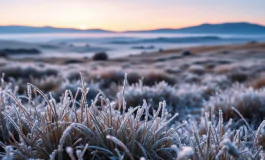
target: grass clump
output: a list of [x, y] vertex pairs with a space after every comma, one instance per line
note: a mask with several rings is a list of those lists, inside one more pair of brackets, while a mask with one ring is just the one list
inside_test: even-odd
[[[254, 132], [248, 123], [245, 120], [245, 123], [237, 129], [233, 128], [232, 122], [226, 123], [223, 120], [223, 114], [221, 110], [219, 112], [219, 119], [213, 119], [212, 115], [206, 113], [202, 120], [203, 124], [199, 126], [204, 128], [205, 132], [201, 135], [198, 131], [199, 129], [191, 121], [192, 131], [192, 135], [190, 135], [191, 138], [187, 141], [190, 145], [183, 147], [179, 154], [180, 155], [179, 159], [208, 159], [206, 160], [214, 159], [218, 160], [229, 159], [254, 159], [256, 160], [264, 158], [262, 148], [259, 144], [259, 138], [261, 129], [264, 127], [265, 121], [261, 123], [256, 131]], [[238, 110], [234, 109], [234, 112], [239, 114]]]
[[[98, 74], [94, 80], [98, 82], [99, 82], [101, 88], [109, 88], [112, 83], [114, 83], [118, 85], [120, 85], [122, 84], [124, 80], [124, 76], [125, 72], [120, 70], [109, 70], [107, 71], [103, 71], [99, 73]], [[141, 79], [141, 76], [138, 74], [133, 72], [128, 74], [128, 79], [127, 79], [129, 84], [136, 83]]]
[[163, 81], [171, 85], [172, 85], [176, 84], [177, 80], [176, 82], [176, 77], [172, 76], [171, 74], [167, 74], [163, 72], [155, 71], [150, 71], [152, 72], [144, 73], [142, 77], [143, 77], [143, 84], [148, 86], [152, 86], [158, 83]]
[[194, 114], [200, 112], [202, 105], [204, 100], [208, 99], [213, 92], [214, 94], [214, 88], [206, 86], [201, 86], [186, 84], [175, 86], [171, 86], [165, 82], [161, 82], [152, 87], [144, 86], [142, 82], [135, 84], [128, 86], [124, 96], [126, 102], [128, 106], [137, 106], [143, 103], [143, 99], [147, 100], [153, 110], [157, 110], [159, 102], [163, 101], [167, 101], [167, 109], [172, 113], [178, 113], [181, 115], [177, 118], [183, 119], [181, 118], [186, 119], [187, 114]]
[[[13, 65], [7, 65], [3, 67], [0, 68], [0, 73], [5, 73], [6, 77], [7, 78], [13, 78], [17, 80], [19, 79], [23, 79], [28, 80], [31, 78], [41, 79], [42, 78], [46, 76], [56, 76], [58, 75], [58, 71], [56, 69], [52, 68], [43, 68], [35, 66], [29, 66], [31, 65], [25, 66], [21, 66], [17, 64]], [[7, 80], [9, 79], [5, 79]]]
[[[26, 103], [22, 103], [17, 95], [15, 95], [7, 88], [3, 88], [0, 93], [1, 111], [0, 117], [1, 119], [1, 157], [4, 159], [27, 159], [31, 158], [36, 159], [132, 159], [130, 160], [143, 158], [148, 159], [173, 159], [176, 155], [176, 150], [173, 146], [178, 145], [176, 139], [176, 128], [170, 128], [169, 124], [178, 115], [170, 116], [164, 105], [160, 105], [159, 109], [150, 116], [147, 103], [135, 108], [130, 108], [127, 110], [125, 101], [120, 100], [119, 110], [115, 109], [116, 105], [98, 94], [89, 107], [86, 100], [86, 95], [89, 91], [84, 82], [75, 95], [70, 90], [66, 90], [61, 102], [56, 102], [52, 96], [48, 96], [32, 84], [28, 84], [28, 96], [23, 96], [29, 101]], [[79, 91], [82, 93], [81, 100], [77, 101], [75, 98]], [[41, 95], [33, 99], [31, 94], [37, 94]], [[97, 105], [98, 100], [101, 105]]]
[[[169, 74], [164, 73], [159, 71], [151, 71], [149, 72], [129, 72], [127, 76], [128, 85], [129, 84], [134, 84], [139, 82], [139, 80], [142, 80], [143, 84], [147, 86], [153, 86], [160, 82], [164, 81], [171, 85], [173, 85], [177, 82], [175, 77]], [[99, 82], [101, 88], [106, 88], [110, 87], [111, 84], [114, 83], [118, 85], [122, 85], [124, 78], [125, 71], [119, 70], [110, 70], [106, 71], [102, 71], [95, 75], [93, 79], [95, 82]]]
[[256, 90], [251, 87], [247, 88], [242, 85], [234, 85], [233, 87], [224, 91], [220, 92], [216, 95], [210, 98], [210, 100], [205, 103], [205, 109], [208, 111], [212, 110], [216, 116], [218, 114], [219, 110], [222, 110], [224, 114], [224, 118], [226, 121], [232, 118], [236, 119], [240, 118], [232, 109], [232, 107], [236, 108], [243, 116], [245, 118], [249, 120], [253, 123], [259, 123], [262, 121], [265, 114], [265, 89]]

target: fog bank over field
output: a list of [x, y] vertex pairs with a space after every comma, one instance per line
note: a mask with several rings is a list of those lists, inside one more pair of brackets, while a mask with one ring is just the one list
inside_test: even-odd
[[[66, 55], [72, 57], [92, 57], [94, 53], [101, 52], [106, 52], [110, 58], [121, 57], [132, 55], [150, 53], [170, 49], [197, 46], [208, 46], [217, 45], [238, 44], [254, 41], [259, 42], [265, 42], [265, 27], [260, 25], [248, 23], [224, 23], [222, 24], [207, 24], [179, 29], [163, 29], [140, 31], [110, 32], [98, 29], [86, 30], [71, 29], [47, 27], [8, 26], [4, 26], [0, 27], [0, 49], [37, 49], [42, 54], [31, 54], [27, 55], [27, 53], [17, 54], [15, 56], [19, 57], [23, 56], [32, 57], [36, 57], [40, 56], [45, 57], [63, 57]], [[14, 54], [5, 54], [8, 56], [12, 56], [14, 57]]]

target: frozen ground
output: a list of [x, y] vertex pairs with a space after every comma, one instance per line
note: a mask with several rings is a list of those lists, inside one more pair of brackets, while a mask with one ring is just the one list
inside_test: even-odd
[[[1, 95], [2, 111], [6, 110], [11, 112], [2, 112], [1, 116], [2, 120], [8, 120], [11, 124], [5, 126], [1, 121], [1, 134], [6, 133], [5, 127], [9, 129], [11, 135], [6, 137], [0, 137], [3, 157], [12, 156], [45, 158], [60, 155], [60, 149], [65, 152], [61, 153], [68, 158], [72, 156], [77, 157], [79, 154], [71, 151], [83, 150], [85, 158], [91, 158], [95, 154], [97, 158], [115, 157], [112, 159], [119, 159], [119, 153], [114, 149], [113, 144], [126, 159], [145, 157], [147, 159], [231, 159], [235, 158], [244, 159], [260, 159], [264, 156], [263, 151], [265, 133], [263, 120], [265, 116], [265, 43], [250, 42], [245, 44], [214, 46], [205, 46], [166, 50], [152, 53], [116, 58], [105, 61], [94, 61], [89, 58], [25, 58], [19, 59], [10, 57], [0, 59], [0, 72], [4, 74], [5, 85], [2, 84]], [[53, 99], [50, 103], [57, 107], [61, 120], [56, 119], [56, 109], [44, 109], [47, 104], [36, 95], [32, 87], [32, 105], [36, 106], [38, 112], [31, 111], [26, 97], [30, 95], [26, 82], [35, 85], [46, 94], [50, 92]], [[42, 133], [48, 136], [49, 128], [44, 127], [49, 121], [60, 126], [50, 126], [55, 128], [57, 139], [53, 137], [37, 136], [32, 133], [38, 134], [37, 129], [29, 130], [34, 126], [38, 126]], [[74, 98], [64, 91], [68, 89], [74, 94], [78, 91], [80, 86], [84, 92], [84, 84], [80, 80], [79, 72], [82, 72], [83, 81], [90, 89], [88, 93], [82, 92]], [[26, 108], [26, 113], [6, 95], [10, 91], [17, 97]], [[82, 132], [92, 132], [91, 137], [98, 137], [105, 135], [98, 142], [87, 139]], [[105, 129], [102, 133], [95, 128], [96, 121], [100, 122], [99, 126]], [[29, 115], [31, 122], [20, 120], [16, 115], [20, 115], [26, 119]], [[77, 102], [76, 111], [71, 110], [73, 102]], [[102, 94], [102, 98], [94, 101], [98, 93]], [[180, 115], [167, 122], [171, 117], [177, 113]], [[18, 108], [18, 114], [12, 109], [12, 105]], [[72, 122], [71, 126], [61, 123], [63, 122]], [[37, 147], [38, 145], [45, 147], [44, 151]], [[86, 142], [90, 147], [85, 151]], [[27, 151], [22, 147], [31, 146]], [[48, 140], [53, 146], [43, 142]], [[127, 72], [127, 81], [123, 80]], [[98, 109], [86, 106], [96, 106]], [[154, 139], [147, 139], [152, 135]], [[84, 125], [89, 129], [83, 129]], [[20, 129], [24, 133], [18, 133]], [[97, 146], [102, 149], [91, 147]], [[179, 124], [184, 126], [178, 128]], [[147, 141], [142, 140], [144, 136]]]

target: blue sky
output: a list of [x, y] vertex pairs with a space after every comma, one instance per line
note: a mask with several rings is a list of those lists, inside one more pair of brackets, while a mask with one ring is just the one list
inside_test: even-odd
[[0, 25], [15, 25], [48, 26], [83, 28], [98, 28], [114, 30], [134, 30], [143, 29], [166, 28], [177, 28], [205, 23], [238, 22], [246, 21], [265, 25], [265, 0], [0, 0]]

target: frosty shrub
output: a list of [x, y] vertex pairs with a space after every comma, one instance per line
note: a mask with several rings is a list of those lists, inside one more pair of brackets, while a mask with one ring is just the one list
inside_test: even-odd
[[[151, 86], [155, 85], [157, 83], [164, 81], [168, 83], [169, 84], [174, 85], [176, 82], [176, 78], [173, 76], [169, 74], [158, 71], [147, 71], [143, 72], [129, 72], [127, 76], [127, 78], [128, 84], [132, 84], [136, 83], [140, 80], [142, 79], [144, 85]], [[124, 77], [125, 72], [121, 70], [109, 70], [107, 71], [103, 71], [99, 72], [95, 79], [95, 81], [96, 81], [100, 82], [100, 86], [103, 88], [107, 88], [109, 87], [111, 83], [115, 83], [119, 85], [120, 85], [123, 83]]]
[[[35, 85], [40, 89], [45, 92], [49, 92], [58, 90], [60, 86], [61, 85], [63, 80], [58, 76], [57, 77], [53, 76], [48, 76], [40, 79], [32, 78], [29, 80], [27, 81]], [[24, 81], [21, 79], [17, 80], [16, 79], [13, 83], [12, 81], [12, 85], [20, 87], [19, 88], [19, 93], [21, 94], [25, 94], [27, 90], [27, 86], [26, 86]]]
[[[121, 70], [109, 70], [105, 71], [101, 71], [97, 73], [95, 80], [96, 81], [100, 83], [100, 87], [102, 88], [106, 88], [110, 87], [111, 84], [114, 83], [118, 85], [122, 85], [124, 78], [124, 76], [125, 72]], [[138, 80], [142, 77], [136, 73], [129, 73], [128, 76], [128, 82], [131, 83], [129, 84], [138, 82]]]
[[176, 83], [176, 77], [166, 73], [158, 71], [152, 71], [152, 69], [149, 73], [147, 70], [147, 73], [142, 73], [142, 76], [143, 80], [142, 80], [144, 85], [151, 86], [152, 86], [158, 83], [163, 81], [171, 85], [177, 84]]
[[[259, 126], [255, 133], [247, 122], [246, 122], [239, 127], [239, 129], [234, 129], [231, 121], [227, 123], [224, 123], [223, 118], [223, 114], [220, 109], [218, 119], [213, 119], [209, 115], [211, 114], [206, 113], [202, 120], [200, 125], [194, 125], [197, 123], [192, 121], [191, 120], [190, 125], [185, 125], [190, 128], [190, 133], [186, 133], [186, 139], [184, 139], [182, 145], [178, 154], [178, 159], [193, 159], [191, 160], [200, 159], [205, 159], [209, 160], [214, 159], [218, 160], [239, 159], [254, 159], [256, 160], [264, 158], [264, 154], [262, 148], [259, 144], [259, 138], [261, 133], [261, 129], [264, 128], [265, 122], [264, 120]], [[198, 132], [203, 127], [205, 131], [203, 134]], [[235, 108], [234, 112], [240, 114]]]
[[218, 89], [224, 89], [229, 87], [233, 85], [232, 84], [229, 79], [226, 76], [222, 75], [218, 75], [208, 74], [204, 76], [201, 79], [201, 84], [204, 85], [210, 86], [214, 87]]
[[[53, 97], [56, 101], [59, 101], [64, 95], [66, 90], [68, 90], [72, 92], [70, 93], [75, 93], [75, 98], [78, 102], [79, 101], [82, 99], [82, 93], [80, 92], [81, 88], [79, 87], [83, 84], [82, 83], [79, 79], [78, 81], [72, 82], [67, 81], [61, 82], [61, 83], [56, 90], [54, 90], [51, 92]], [[88, 83], [85, 85], [89, 88], [89, 92], [86, 95], [86, 99], [88, 104], [91, 104], [91, 101], [94, 100], [94, 99], [100, 91], [99, 87], [97, 83]]]
[[252, 88], [251, 87], [247, 88], [242, 85], [234, 85], [233, 87], [224, 91], [220, 92], [214, 96], [211, 97], [210, 100], [205, 103], [205, 110], [209, 111], [212, 110], [212, 112], [216, 115], [218, 114], [219, 110], [222, 110], [224, 114], [224, 118], [226, 121], [232, 118], [236, 119], [240, 118], [239, 115], [232, 110], [232, 107], [235, 107], [243, 116], [243, 117], [252, 121], [252, 123], [259, 122], [260, 122], [264, 119], [265, 113], [265, 89], [256, 90]]
[[40, 67], [28, 65], [23, 66], [25, 65], [13, 64], [15, 65], [7, 65], [0, 68], [0, 74], [5, 73], [7, 79], [9, 78], [13, 78], [18, 80], [19, 79], [28, 79], [32, 77], [38, 79], [42, 78], [46, 76], [54, 76], [58, 75], [58, 71], [56, 69], [52, 68]]
[[[70, 90], [66, 90], [61, 100], [57, 103], [51, 95], [46, 95], [40, 90], [32, 84], [28, 84], [28, 94], [20, 98], [28, 99], [28, 102], [22, 103], [17, 95], [13, 94], [12, 90], [2, 83], [2, 88], [0, 92], [1, 112], [0, 117], [0, 130], [1, 134], [0, 139], [1, 153], [0, 155], [2, 159], [60, 159], [129, 159], [131, 160], [143, 158], [148, 159], [173, 159], [176, 155], [177, 137], [176, 132], [177, 128], [172, 128], [168, 126], [175, 118], [177, 114], [170, 116], [166, 109], [166, 105], [161, 104], [158, 110], [151, 115], [149, 113], [149, 108], [147, 104], [133, 108], [126, 108], [126, 103], [121, 99], [119, 106], [119, 111], [115, 109], [116, 105], [105, 98], [97, 95], [90, 106], [87, 104], [86, 97], [88, 90], [83, 82], [81, 86], [76, 93], [72, 93]], [[78, 102], [75, 98], [79, 91], [82, 95]], [[37, 98], [33, 98], [32, 94], [38, 94]], [[97, 105], [98, 100], [101, 104]]]
[[206, 99], [214, 92], [214, 88], [212, 88], [205, 86], [201, 86], [188, 84], [184, 84], [177, 86], [170, 86], [165, 82], [161, 82], [152, 87], [144, 86], [141, 82], [136, 84], [128, 86], [126, 90], [124, 98], [128, 106], [137, 106], [143, 103], [143, 99], [147, 100], [147, 102], [151, 105], [152, 109], [157, 110], [158, 106], [157, 105], [161, 101], [166, 101], [168, 110], [172, 113], [178, 113], [182, 115], [177, 118], [183, 118], [187, 113], [194, 114], [197, 112], [200, 112], [203, 102]]

